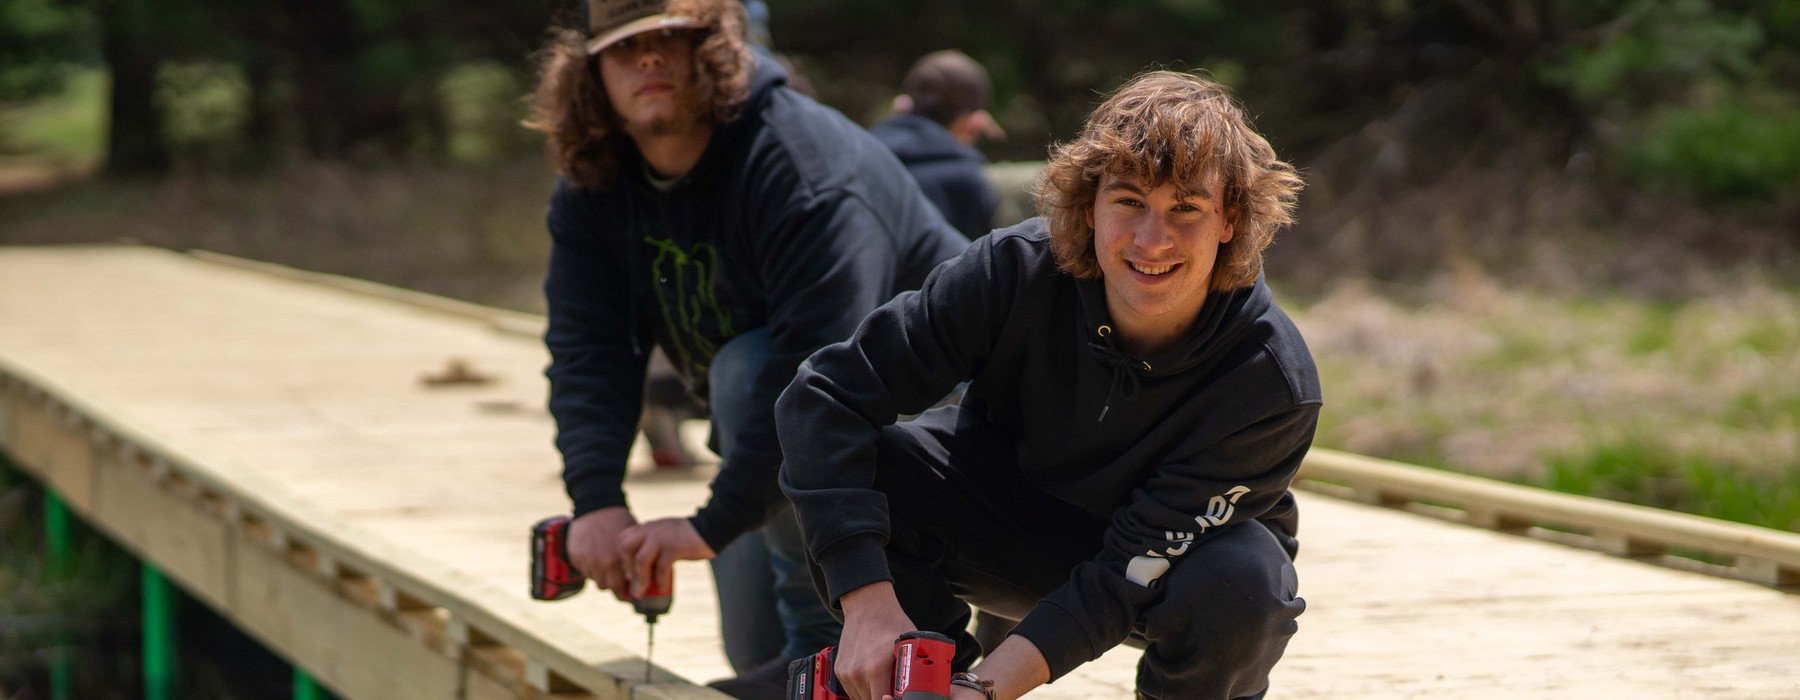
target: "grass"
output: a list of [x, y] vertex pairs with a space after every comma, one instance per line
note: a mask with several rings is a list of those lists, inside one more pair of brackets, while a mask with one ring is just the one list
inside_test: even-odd
[[88, 68], [76, 71], [61, 94], [23, 104], [0, 104], [0, 191], [61, 180], [91, 171], [103, 156], [105, 140], [104, 108], [110, 83], [105, 71]]
[[95, 67], [75, 71], [62, 94], [16, 106], [0, 106], [0, 156], [14, 157], [29, 155], [54, 161], [77, 162], [91, 161], [99, 156], [104, 142], [104, 110], [109, 82], [106, 72]]
[[1293, 312], [1319, 362], [1327, 400], [1317, 444], [1559, 489], [1800, 532], [1800, 341], [1800, 296], [1748, 275], [1734, 289], [1677, 302], [1615, 297], [1575, 299], [1501, 287], [1487, 279], [1467, 277], [1437, 284], [1433, 302], [1407, 304], [1353, 283]]
[[1639, 433], [1589, 445], [1578, 451], [1550, 457], [1544, 485], [1561, 491], [1591, 495], [1794, 531], [1800, 531], [1800, 461], [1775, 466], [1722, 464], [1717, 456], [1700, 451], [1687, 451], [1663, 437]]

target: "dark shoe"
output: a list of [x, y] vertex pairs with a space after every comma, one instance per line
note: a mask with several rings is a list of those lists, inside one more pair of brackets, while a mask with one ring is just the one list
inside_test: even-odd
[[718, 680], [707, 684], [707, 687], [717, 690], [740, 700], [785, 700], [788, 679], [787, 674], [791, 659], [777, 657], [737, 677]]

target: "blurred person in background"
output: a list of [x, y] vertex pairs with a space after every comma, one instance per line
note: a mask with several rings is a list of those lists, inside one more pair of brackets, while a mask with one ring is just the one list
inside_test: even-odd
[[894, 115], [870, 128], [872, 134], [895, 153], [945, 219], [972, 241], [992, 229], [997, 197], [982, 169], [987, 160], [973, 146], [984, 138], [1004, 138], [1004, 133], [986, 109], [992, 96], [989, 75], [979, 63], [958, 50], [942, 50], [925, 55], [914, 64], [902, 81], [903, 94], [895, 98]]
[[[984, 66], [962, 52], [952, 49], [930, 53], [917, 60], [902, 80], [903, 93], [894, 99], [894, 115], [870, 128], [872, 133], [895, 153], [945, 219], [972, 241], [989, 232], [992, 228], [998, 197], [984, 173], [985, 157], [974, 147], [982, 138], [1004, 139], [1005, 133], [985, 109], [991, 100], [991, 82]], [[986, 611], [977, 611], [975, 636], [985, 650], [993, 650], [1006, 636], [1014, 623]], [[963, 389], [959, 386], [948, 401], [959, 400]]]
[[[825, 347], [806, 361], [776, 407], [786, 453], [780, 480], [800, 519], [823, 593], [846, 621], [834, 668], [854, 700], [881, 700], [893, 671], [892, 640], [915, 628], [957, 639], [951, 700], [1014, 699], [1133, 638], [1146, 645], [1135, 685], [1140, 700], [1261, 698], [1304, 609], [1295, 570], [1297, 507], [1289, 486], [1311, 444], [1322, 402], [1317, 372], [1305, 343], [1262, 279], [1262, 252], [1291, 217], [1302, 180], [1248, 124], [1241, 108], [1221, 86], [1191, 74], [1152, 71], [1129, 82], [1093, 112], [1079, 138], [1054, 150], [1037, 192], [1040, 217], [986, 235], [933, 273], [919, 292], [902, 294], [870, 315], [848, 341]], [[971, 604], [1019, 621], [1006, 640], [975, 664], [981, 648], [967, 632]], [[970, 382], [962, 403], [925, 410], [962, 380]]]
[[[796, 522], [775, 481], [781, 456], [772, 405], [806, 355], [846, 337], [867, 313], [903, 289], [916, 288], [936, 264], [959, 253], [967, 242], [943, 221], [884, 147], [844, 116], [786, 88], [784, 70], [745, 41], [745, 8], [736, 0], [586, 0], [585, 32], [558, 31], [540, 54], [540, 73], [528, 126], [544, 133], [559, 178], [546, 219], [553, 243], [546, 280], [550, 398], [574, 519], [568, 541], [571, 559], [585, 575], [623, 600], [654, 582], [667, 582], [676, 560], [712, 560], [726, 654], [739, 675], [713, 685], [738, 698], [780, 698], [785, 690], [787, 662], [835, 642], [840, 628], [813, 591]], [[621, 486], [642, 406], [645, 369], [652, 348], [662, 348], [695, 395], [706, 397], [713, 421], [710, 445], [722, 458], [709, 498], [692, 517], [636, 522]]]

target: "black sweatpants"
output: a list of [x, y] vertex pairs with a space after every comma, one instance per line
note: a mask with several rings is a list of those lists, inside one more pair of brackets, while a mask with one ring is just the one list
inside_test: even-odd
[[[953, 406], [931, 410], [917, 419], [884, 428], [878, 450], [877, 488], [887, 495], [892, 533], [886, 550], [899, 603], [915, 624], [959, 640], [955, 667], [965, 670], [982, 651], [967, 630], [971, 605], [1017, 621], [1044, 597], [1067, 581], [1073, 567], [1098, 555], [1108, 520], [1048, 495], [1024, 480], [1017, 466], [1014, 444], [988, 423]], [[1136, 680], [1140, 697], [1158, 700], [1257, 697], [1266, 691], [1269, 673], [1282, 654], [1304, 608], [1291, 558], [1294, 540], [1252, 520], [1214, 532], [1177, 561], [1158, 583], [1164, 596], [1135, 620], [1133, 638], [1145, 645]]]

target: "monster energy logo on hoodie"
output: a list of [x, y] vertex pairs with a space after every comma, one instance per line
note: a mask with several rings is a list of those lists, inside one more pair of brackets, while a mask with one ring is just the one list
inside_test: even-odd
[[716, 298], [714, 280], [719, 263], [718, 250], [708, 242], [693, 243], [687, 250], [674, 241], [646, 236], [642, 240], [656, 252], [649, 265], [656, 297], [665, 326], [666, 351], [676, 366], [689, 375], [696, 385], [704, 385], [708, 368], [718, 349], [715, 340], [734, 337], [730, 311]]

